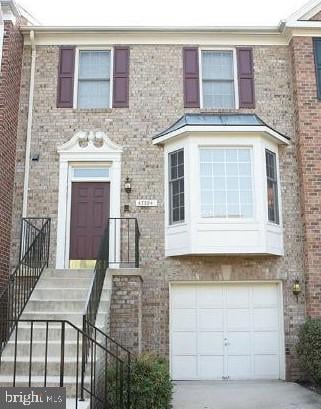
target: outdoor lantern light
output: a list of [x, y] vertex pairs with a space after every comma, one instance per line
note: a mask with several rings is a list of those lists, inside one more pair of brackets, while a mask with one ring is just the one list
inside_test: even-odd
[[126, 177], [125, 183], [124, 188], [125, 186], [125, 190], [128, 194], [131, 193], [132, 188], [131, 185], [131, 181], [129, 177]]
[[297, 279], [296, 279], [293, 284], [292, 289], [294, 295], [298, 298], [298, 297], [302, 290], [301, 287], [300, 281]]

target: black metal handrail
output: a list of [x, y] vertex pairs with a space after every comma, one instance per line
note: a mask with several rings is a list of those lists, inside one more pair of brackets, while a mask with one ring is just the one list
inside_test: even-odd
[[[22, 319], [17, 322], [12, 338], [12, 345], [11, 354], [0, 357], [1, 368], [11, 375], [10, 386], [24, 386], [28, 387], [39, 386], [47, 387], [51, 386], [66, 387], [67, 397], [75, 400], [75, 409], [79, 407], [79, 400], [89, 400], [91, 409], [130, 409], [130, 378], [129, 374], [130, 362], [130, 354], [122, 355], [111, 347], [109, 343], [104, 344], [103, 339], [98, 340], [98, 329], [95, 330], [95, 337], [91, 337], [67, 320], [26, 320]], [[85, 377], [82, 381], [82, 345], [83, 341], [88, 345], [89, 351], [87, 361]], [[37, 330], [43, 332], [41, 348], [39, 344], [39, 333], [35, 335]]]
[[30, 297], [32, 292], [44, 269], [48, 265], [49, 257], [50, 235], [50, 218], [23, 218], [21, 225], [20, 248], [19, 263], [11, 275], [7, 284], [2, 291], [0, 295], [0, 315], [6, 324], [5, 326], [1, 325], [0, 340], [0, 354], [1, 354], [11, 335]]
[[127, 218], [122, 217], [118, 218], [108, 218], [109, 234], [109, 266], [114, 267], [139, 268], [139, 246], [140, 234], [137, 218]]
[[[104, 345], [110, 344], [110, 349], [119, 354], [127, 356], [128, 366], [128, 376], [130, 376], [130, 354], [128, 350], [109, 337], [96, 327], [96, 320], [107, 270], [111, 265], [115, 267], [116, 263], [120, 267], [126, 266], [139, 268], [139, 242], [140, 234], [136, 218], [109, 218], [102, 237], [100, 243], [91, 286], [89, 291], [83, 318], [83, 325], [82, 329], [85, 334], [96, 339], [98, 334]], [[84, 382], [87, 362], [90, 352], [90, 348], [85, 339], [83, 339], [82, 348], [82, 385]], [[130, 402], [130, 389], [128, 389], [128, 402]], [[81, 388], [82, 392], [85, 389]]]

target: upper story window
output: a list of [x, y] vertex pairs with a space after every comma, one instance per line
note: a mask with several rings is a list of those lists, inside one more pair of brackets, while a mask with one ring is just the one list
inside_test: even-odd
[[201, 217], [230, 218], [249, 218], [253, 216], [252, 179], [251, 152], [251, 148], [201, 148], [200, 153], [201, 205]]
[[169, 212], [170, 224], [184, 221], [185, 217], [184, 189], [184, 151], [185, 150], [181, 149], [174, 152], [169, 153]]
[[273, 223], [279, 224], [279, 207], [278, 192], [277, 171], [276, 154], [266, 149], [266, 165], [267, 187], [267, 191], [268, 213], [268, 220]]
[[77, 98], [77, 104], [78, 108], [107, 108], [111, 106], [111, 52], [108, 50], [80, 50], [79, 53], [78, 79]]
[[234, 54], [233, 50], [207, 50], [201, 52], [202, 81], [201, 83], [203, 108], [214, 108], [218, 109], [227, 108], [235, 108], [236, 95], [236, 86], [235, 71]]

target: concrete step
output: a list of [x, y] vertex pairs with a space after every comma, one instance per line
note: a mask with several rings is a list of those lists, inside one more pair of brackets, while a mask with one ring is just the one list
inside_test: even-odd
[[[21, 319], [30, 320], [65, 320], [70, 322], [79, 328], [83, 327], [82, 326], [82, 313], [76, 312], [67, 312], [69, 313], [64, 312], [50, 311], [46, 312], [40, 311], [26, 311], [22, 314]], [[103, 325], [106, 318], [106, 314], [99, 312], [97, 315], [97, 324], [101, 326]]]
[[[67, 397], [75, 397], [76, 392], [76, 388], [77, 382], [74, 376], [64, 376], [64, 387], [66, 387], [66, 393]], [[0, 386], [9, 387], [13, 385], [13, 372], [10, 376], [6, 375], [0, 375]], [[47, 387], [60, 387], [60, 377], [58, 376], [47, 375]], [[43, 375], [39, 376], [31, 376], [31, 387], [44, 387], [44, 376]], [[29, 377], [27, 376], [16, 376], [15, 386], [20, 387], [28, 387]], [[85, 376], [85, 384], [90, 385], [90, 378]], [[80, 391], [80, 376], [78, 379], [78, 391]]]
[[61, 288], [66, 289], [81, 288], [89, 290], [92, 279], [90, 278], [86, 278], [80, 277], [82, 278], [73, 279], [65, 277], [58, 278], [56, 277], [49, 278], [45, 277], [41, 277], [41, 278], [37, 284], [37, 288], [43, 288], [47, 289], [54, 288]]
[[60, 299], [56, 300], [40, 300], [32, 298], [28, 302], [23, 314], [33, 311], [50, 312], [64, 312], [68, 311], [68, 313], [72, 312], [76, 312], [82, 314], [84, 311], [86, 305], [84, 300], [77, 300], [65, 299], [64, 301]]
[[[89, 288], [75, 288], [77, 287], [67, 289], [61, 288], [38, 288], [36, 287], [31, 297], [32, 300], [36, 299], [41, 300], [68, 300], [69, 298], [87, 301], [88, 294], [89, 292]], [[111, 289], [103, 289], [102, 294], [102, 299], [110, 299]]]
[[61, 270], [51, 269], [47, 269], [42, 273], [42, 277], [51, 278], [69, 278], [72, 280], [79, 278], [92, 278], [94, 273], [94, 269], [90, 269], [70, 270]]
[[[53, 341], [48, 341], [47, 348], [47, 356], [59, 356], [61, 352], [61, 343], [59, 339]], [[17, 344], [16, 352], [18, 357], [29, 356], [30, 352], [30, 340], [23, 341], [19, 340]], [[33, 341], [33, 356], [40, 357], [45, 356], [46, 352], [46, 347], [45, 340]], [[77, 344], [76, 340], [69, 340], [65, 341], [65, 356], [70, 357], [76, 356], [77, 352]], [[6, 346], [5, 350], [2, 354], [2, 357], [10, 357], [14, 356], [15, 352], [15, 340], [10, 340]], [[81, 351], [82, 341], [82, 336], [79, 339], [79, 348]]]
[[[45, 358], [43, 355], [42, 357], [32, 356], [31, 373], [34, 376], [43, 376], [45, 372]], [[24, 357], [17, 357], [15, 362], [16, 374], [18, 376], [28, 376], [29, 372], [29, 355]], [[61, 364], [60, 355], [55, 357], [47, 357], [47, 375], [49, 376], [60, 375], [60, 370]], [[76, 377], [77, 369], [77, 361], [76, 357], [64, 357], [64, 376], [72, 376]], [[3, 356], [1, 359], [1, 375], [6, 375], [10, 376], [14, 371], [14, 357], [7, 357]], [[81, 354], [79, 354], [78, 365], [78, 374], [80, 374], [81, 368]]]

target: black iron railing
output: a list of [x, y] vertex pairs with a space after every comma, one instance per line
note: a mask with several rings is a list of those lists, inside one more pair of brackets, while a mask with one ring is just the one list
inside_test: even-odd
[[[92, 338], [69, 321], [61, 320], [19, 320], [16, 324], [15, 330], [12, 336], [12, 346], [11, 351], [5, 351], [1, 358], [2, 373], [8, 374], [6, 383], [12, 386], [41, 387], [66, 387], [67, 398], [75, 400], [75, 409], [79, 407], [79, 400], [88, 400], [90, 409], [130, 409], [130, 354], [107, 337], [98, 329], [94, 329]], [[82, 344], [84, 340], [88, 346], [89, 352], [87, 359], [85, 378], [82, 378]], [[40, 346], [37, 332], [42, 331], [42, 341]]]
[[[90, 338], [97, 340], [98, 334], [100, 342], [110, 351], [118, 357], [120, 353], [122, 358], [126, 363], [127, 372], [122, 372], [120, 380], [123, 385], [127, 381], [128, 386], [127, 391], [127, 402], [129, 408], [130, 402], [130, 354], [128, 350], [113, 340], [96, 327], [96, 321], [107, 269], [110, 267], [139, 267], [139, 241], [140, 233], [138, 227], [137, 219], [133, 218], [109, 218], [100, 243], [91, 286], [88, 296], [85, 312], [83, 316], [83, 326], [82, 331]], [[82, 376], [81, 383], [84, 384], [85, 375], [87, 371], [87, 364], [91, 351], [85, 337], [82, 343]], [[84, 392], [84, 388], [80, 389]]]
[[0, 330], [0, 354], [1, 354], [22, 313], [41, 274], [45, 267], [48, 266], [50, 239], [50, 218], [23, 218], [21, 227], [20, 250], [19, 263], [10, 277], [8, 283], [1, 292], [0, 297], [0, 316], [5, 325], [2, 324]]
[[140, 234], [137, 219], [135, 218], [108, 218], [108, 227], [109, 233], [108, 237], [109, 241], [109, 265], [112, 269], [114, 267], [139, 268], [139, 244]]

